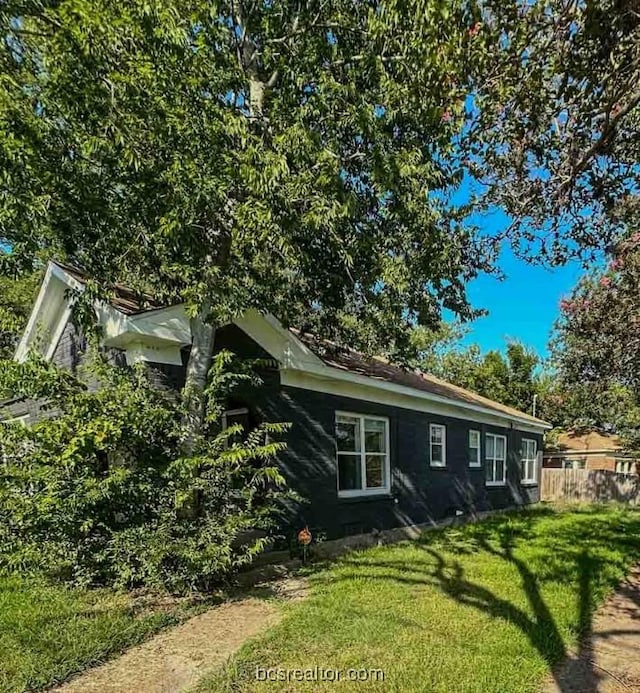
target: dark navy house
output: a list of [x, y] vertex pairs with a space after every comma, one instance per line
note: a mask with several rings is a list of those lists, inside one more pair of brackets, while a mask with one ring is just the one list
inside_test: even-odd
[[[252, 312], [217, 332], [216, 349], [229, 348], [241, 356], [268, 358], [275, 366], [265, 374], [263, 386], [250, 397], [232, 402], [223, 420], [256, 423], [261, 420], [292, 423], [280, 462], [290, 486], [306, 499], [295, 522], [332, 537], [424, 523], [452, 515], [538, 502], [543, 433], [550, 425], [534, 417], [422, 373], [403, 370], [380, 359], [371, 359], [284, 328], [275, 318]], [[117, 350], [126, 364], [145, 362], [162, 381], [180, 388], [191, 341], [189, 323], [182, 306], [163, 307], [148, 301], [143, 304], [125, 287], [116, 287], [112, 302], [95, 304], [105, 346]], [[34, 347], [53, 361], [74, 370], [82, 358], [84, 343], [71, 321], [71, 291], [83, 291], [84, 277], [74, 269], [51, 262], [15, 358], [22, 359]], [[24, 401], [7, 401], [0, 416], [27, 424], [41, 415], [35, 403]]]

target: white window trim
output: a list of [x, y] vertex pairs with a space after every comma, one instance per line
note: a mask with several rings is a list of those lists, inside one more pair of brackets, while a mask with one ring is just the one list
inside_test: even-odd
[[[447, 446], [446, 425], [434, 423], [430, 423], [429, 428], [429, 461], [431, 467], [440, 468], [446, 467], [447, 451]], [[441, 429], [442, 433], [442, 462], [434, 462], [433, 459], [432, 449], [434, 444], [432, 441], [432, 433], [433, 429]]]
[[249, 414], [249, 408], [245, 407], [238, 408], [229, 410], [225, 410], [222, 415], [222, 429], [225, 430], [228, 428], [228, 417], [233, 416], [244, 414]]
[[390, 479], [391, 475], [390, 460], [390, 448], [389, 421], [388, 417], [363, 414], [339, 410], [335, 411], [335, 424], [337, 424], [339, 416], [349, 417], [359, 419], [361, 428], [361, 449], [359, 453], [353, 453], [343, 452], [339, 454], [353, 454], [353, 456], [360, 456], [361, 472], [361, 477], [362, 483], [366, 483], [366, 452], [364, 442], [364, 421], [367, 419], [381, 421], [385, 422], [385, 453], [383, 459], [384, 467], [383, 471], [384, 475], [384, 486], [379, 488], [366, 488], [346, 490], [340, 490], [339, 485], [338, 454], [337, 441], [336, 442], [336, 485], [337, 493], [339, 498], [349, 498], [367, 496], [388, 495], [390, 492]]
[[[521, 466], [521, 471], [524, 464], [525, 473], [530, 462], [532, 464], [533, 474], [531, 478], [524, 475], [521, 476], [521, 483], [524, 485], [534, 485], [538, 483], [537, 477], [538, 455], [537, 442], [535, 439], [523, 438], [521, 440], [522, 445]], [[524, 458], [524, 451], [527, 443], [533, 443], [534, 451], [533, 458], [528, 457]]]
[[[228, 417], [240, 415], [244, 414], [248, 415], [250, 410], [246, 407], [234, 408], [236, 409], [225, 410], [222, 415], [221, 424], [222, 422], [222, 431], [226, 431], [229, 427], [228, 421]], [[226, 438], [223, 443], [224, 450], [228, 450], [230, 446], [230, 439]]]
[[[502, 458], [496, 458], [495, 453], [497, 447], [495, 443], [499, 437], [504, 440], [504, 453], [505, 455], [503, 460], [503, 480], [494, 481], [486, 481], [486, 471], [485, 474], [485, 485], [491, 487], [500, 487], [506, 485], [507, 459], [508, 459], [507, 439], [505, 435], [490, 433], [485, 433], [485, 466], [490, 464], [495, 465], [495, 461]], [[494, 438], [494, 458], [489, 458], [486, 454], [486, 439], [490, 436]]]
[[[477, 462], [472, 462], [470, 456], [469, 465], [470, 468], [482, 468], [482, 436], [480, 430], [474, 429], [469, 429], [468, 434], [468, 449], [469, 451], [473, 449], [478, 451]], [[471, 446], [471, 436], [473, 433], [477, 434], [478, 443], [478, 447]]]
[[[635, 465], [633, 460], [629, 459], [619, 459], [619, 458], [615, 460], [615, 473], [627, 475], [631, 475], [634, 474], [634, 469]], [[623, 468], [619, 471], [617, 470], [619, 467]]]

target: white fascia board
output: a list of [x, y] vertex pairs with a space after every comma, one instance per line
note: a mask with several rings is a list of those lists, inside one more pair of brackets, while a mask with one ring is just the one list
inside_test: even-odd
[[482, 407], [460, 403], [429, 393], [329, 367], [323, 364], [325, 370], [317, 372], [281, 369], [281, 385], [317, 391], [392, 406], [419, 411], [438, 414], [485, 424], [516, 429], [522, 431], [540, 434], [551, 426], [545, 423], [538, 424]]
[[[67, 290], [84, 291], [84, 286], [55, 263], [49, 261], [42, 284], [25, 330], [14, 355], [15, 360], [21, 362], [26, 359], [30, 348], [37, 335], [38, 328], [44, 321], [44, 317], [59, 314], [59, 318], [49, 326], [47, 340], [43, 345], [42, 352], [46, 359], [51, 359], [54, 353], [71, 313], [73, 298], [65, 295]], [[59, 281], [63, 286], [61, 291], [54, 291], [54, 287]]]
[[125, 350], [125, 357], [128, 365], [132, 365], [138, 363], [146, 363], [150, 362], [182, 366], [182, 361], [180, 347], [179, 345], [165, 345], [161, 346], [142, 342], [130, 344]]
[[616, 455], [623, 451], [619, 450], [609, 449], [594, 449], [592, 450], [572, 450], [562, 451], [554, 450], [556, 451], [545, 452], [545, 457], [555, 458], [556, 457], [560, 458], [567, 457], [581, 457], [593, 455]]
[[30, 315], [27, 325], [18, 345], [14, 356], [14, 360], [21, 362], [25, 360], [27, 356], [30, 344], [37, 326], [39, 316], [51, 281], [52, 273], [52, 266], [50, 262], [48, 266], [35, 303]]
[[[170, 354], [158, 352], [166, 363], [179, 363], [179, 349], [191, 343], [190, 325], [183, 306], [177, 306], [145, 312], [130, 316], [126, 315], [107, 303], [98, 300], [94, 305], [99, 324], [103, 329], [105, 346], [124, 348], [132, 344], [146, 344], [153, 351], [163, 347], [175, 349]], [[71, 315], [74, 298], [67, 295], [67, 291], [83, 292], [85, 286], [55, 263], [49, 262], [43, 281], [24, 333], [18, 345], [14, 358], [18, 361], [24, 361], [38, 334], [39, 326], [46, 326], [46, 336], [42, 348], [43, 355], [48, 361], [52, 358]], [[140, 360], [142, 351], [135, 355], [136, 360]]]
[[159, 346], [167, 346], [176, 345], [180, 347], [191, 344], [191, 334], [189, 322], [183, 306], [177, 306], [145, 312], [129, 316], [124, 314], [108, 304], [102, 303], [97, 306], [99, 322], [103, 329], [105, 346], [124, 348], [135, 343], [143, 343]]
[[234, 320], [234, 324], [238, 327], [256, 342], [285, 368], [294, 368], [300, 370], [325, 367], [322, 361], [305, 345], [288, 330], [272, 315], [263, 315], [255, 310], [251, 310]]
[[435, 412], [448, 412], [450, 416], [507, 427], [513, 426], [516, 430], [540, 434], [553, 427], [544, 421], [539, 423], [477, 405], [457, 402], [442, 396], [332, 367], [327, 365], [278, 321], [274, 316], [261, 314], [256, 311], [250, 311], [234, 323], [281, 363], [281, 382], [296, 387], [334, 393], [380, 403], [388, 403], [394, 394], [404, 408]]

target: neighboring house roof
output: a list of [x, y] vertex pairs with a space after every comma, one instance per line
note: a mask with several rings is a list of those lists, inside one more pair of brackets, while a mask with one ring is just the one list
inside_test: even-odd
[[[551, 425], [537, 418], [426, 374], [397, 367], [380, 358], [370, 358], [350, 349], [339, 349], [333, 344], [285, 328], [275, 317], [250, 311], [233, 322], [280, 363], [280, 377], [282, 384], [346, 397], [457, 417], [499, 426], [512, 426], [536, 432], [550, 429]], [[143, 361], [178, 365], [182, 363], [181, 348], [191, 343], [190, 323], [183, 306], [161, 307], [152, 297], [143, 296], [120, 285], [113, 287], [113, 300], [96, 302], [95, 309], [102, 332], [104, 345], [124, 350], [128, 364]], [[24, 359], [30, 349], [37, 347], [46, 358], [52, 358], [65, 326], [69, 322], [74, 295], [68, 289], [83, 292], [87, 277], [74, 268], [57, 263], [50, 263], [28, 324], [16, 353], [16, 360]]]
[[592, 431], [561, 431], [553, 443], [549, 443], [545, 452], [545, 456], [560, 456], [568, 454], [592, 454], [617, 453], [623, 450], [623, 446], [618, 435]]

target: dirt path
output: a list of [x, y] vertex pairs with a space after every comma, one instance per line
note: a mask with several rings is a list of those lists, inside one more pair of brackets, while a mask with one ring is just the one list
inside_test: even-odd
[[[278, 622], [281, 617], [281, 610], [273, 600], [246, 597], [224, 603], [175, 627], [161, 633], [141, 645], [132, 648], [119, 657], [80, 675], [63, 685], [54, 689], [55, 693], [175, 693], [188, 689], [207, 673], [219, 666], [248, 640]], [[304, 580], [287, 578], [269, 586], [269, 592], [278, 598], [289, 600], [300, 599], [305, 596], [306, 586]]]
[[544, 688], [544, 693], [617, 693], [640, 692], [640, 564], [634, 569], [612, 597], [598, 610], [594, 618], [590, 635], [583, 640], [579, 652], [570, 653], [565, 661], [555, 673], [554, 679], [548, 681]]

